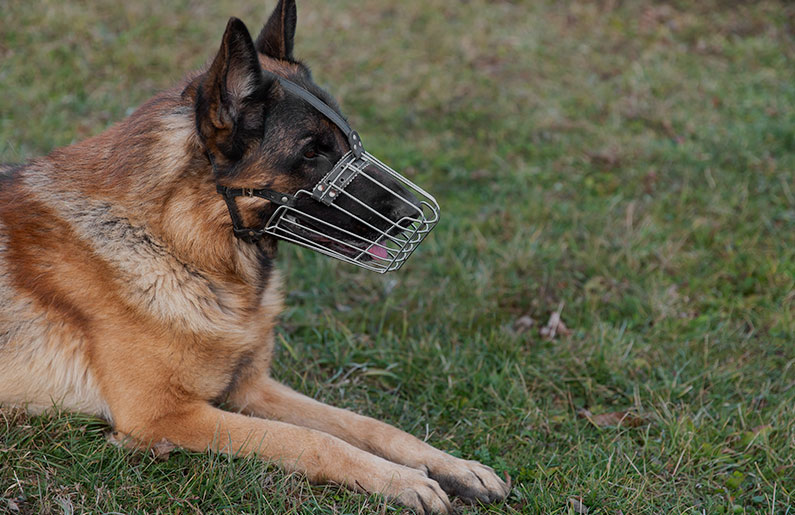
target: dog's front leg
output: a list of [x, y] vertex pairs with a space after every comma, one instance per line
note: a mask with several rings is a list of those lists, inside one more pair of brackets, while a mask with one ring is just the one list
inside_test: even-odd
[[399, 464], [425, 471], [431, 478], [435, 479], [446, 492], [470, 501], [478, 500], [488, 502], [504, 499], [509, 492], [509, 487], [492, 469], [477, 462], [456, 458], [433, 447], [401, 430], [380, 421], [321, 403], [298, 393], [268, 377], [262, 377], [240, 387], [231, 400], [237, 408], [248, 414], [279, 420], [331, 434], [355, 446]]
[[116, 429], [140, 442], [155, 442], [164, 439], [182, 447], [196, 451], [216, 450], [224, 453], [247, 455], [254, 454], [278, 463], [290, 470], [304, 472], [311, 481], [340, 483], [358, 491], [381, 493], [408, 506], [420, 513], [451, 513], [449, 499], [436, 482], [421, 471], [398, 465], [355, 447], [329, 434], [279, 421], [261, 419], [224, 411], [203, 403], [196, 403], [148, 424], [118, 422]]

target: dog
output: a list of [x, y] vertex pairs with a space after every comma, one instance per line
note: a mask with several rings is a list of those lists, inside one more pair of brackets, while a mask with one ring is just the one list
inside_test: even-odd
[[[296, 84], [340, 115], [336, 102], [313, 82], [308, 68], [292, 56], [297, 17], [295, 1], [280, 0], [255, 41], [241, 20], [229, 19], [217, 54], [205, 70], [192, 74], [175, 87], [152, 98], [130, 116], [99, 135], [20, 165], [1, 165], [0, 178], [0, 403], [42, 412], [53, 405], [105, 418], [118, 434], [141, 447], [165, 440], [189, 450], [255, 455], [306, 475], [310, 481], [339, 483], [359, 492], [379, 493], [420, 513], [451, 513], [450, 494], [469, 502], [495, 502], [508, 496], [510, 486], [485, 465], [449, 455], [388, 424], [310, 399], [269, 377], [275, 327], [282, 305], [282, 282], [275, 266], [277, 237], [259, 232], [257, 238], [240, 237], [237, 225], [260, 229], [277, 207], [277, 200], [250, 195], [232, 199], [232, 208], [218, 192], [262, 186], [287, 195], [314, 186], [352, 146], [338, 125], [300, 96], [290, 94], [285, 83]], [[397, 213], [401, 208], [388, 198], [374, 203], [382, 213]], [[337, 222], [342, 232], [355, 222], [342, 216]], [[331, 216], [315, 201], [316, 216]], [[389, 189], [407, 195], [400, 185], [390, 183]], [[362, 248], [377, 257], [382, 252]]]

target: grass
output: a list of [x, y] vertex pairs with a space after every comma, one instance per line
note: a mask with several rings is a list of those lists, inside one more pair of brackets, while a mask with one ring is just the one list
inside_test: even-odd
[[[301, 1], [296, 52], [339, 99], [372, 152], [402, 170], [437, 196], [443, 209], [443, 222], [401, 272], [381, 277], [284, 245], [282, 264], [288, 275], [288, 308], [284, 316], [274, 374], [292, 386], [325, 401], [382, 418], [454, 454], [478, 459], [513, 477], [515, 490], [505, 503], [487, 507], [461, 507], [463, 512], [575, 514], [574, 497], [595, 513], [795, 513], [795, 37], [795, 10], [789, 2], [554, 2], [374, 0]], [[225, 0], [196, 7], [186, 2], [73, 2], [5, 0], [0, 27], [0, 161], [21, 161], [98, 132], [214, 54], [227, 17], [236, 14], [257, 31], [274, 3]], [[34, 418], [4, 407], [0, 429], [0, 509], [30, 513], [260, 513], [370, 513], [400, 509], [333, 487], [314, 486], [257, 461], [174, 451], [168, 460], [111, 447], [103, 437], [109, 428], [100, 420], [63, 412]], [[538, 330], [560, 308], [569, 333], [545, 340]], [[606, 425], [598, 415], [630, 411], [632, 424]], [[525, 315], [536, 322], [526, 331], [514, 323]]]

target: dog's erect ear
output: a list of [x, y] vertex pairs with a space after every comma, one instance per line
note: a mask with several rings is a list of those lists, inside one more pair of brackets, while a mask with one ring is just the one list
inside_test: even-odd
[[245, 148], [246, 136], [261, 126], [266, 84], [254, 45], [248, 30], [242, 21], [233, 17], [228, 22], [219, 51], [202, 81], [196, 104], [197, 126], [202, 136], [212, 150], [217, 150], [233, 160], [241, 156]]
[[293, 60], [293, 46], [297, 20], [297, 13], [295, 0], [279, 0], [277, 6], [258, 36], [256, 43], [256, 49], [261, 53], [273, 58], [284, 60]]

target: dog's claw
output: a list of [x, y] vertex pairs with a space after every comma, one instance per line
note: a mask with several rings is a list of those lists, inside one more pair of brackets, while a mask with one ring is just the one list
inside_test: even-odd
[[423, 471], [406, 467], [398, 466], [398, 468], [390, 471], [369, 488], [364, 488], [361, 483], [370, 483], [371, 481], [365, 480], [361, 482], [357, 481], [357, 486], [367, 491], [377, 491], [422, 515], [440, 514], [448, 515], [453, 513], [453, 509], [446, 493], [435, 480], [431, 478]]
[[447, 494], [456, 496], [469, 503], [481, 502], [488, 503], [504, 500], [510, 492], [510, 478], [507, 483], [499, 477], [492, 468], [475, 461], [458, 459], [450, 456], [442, 462], [429, 467], [429, 476], [437, 481], [441, 487]]

